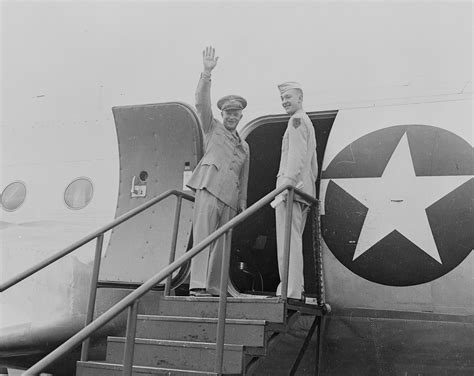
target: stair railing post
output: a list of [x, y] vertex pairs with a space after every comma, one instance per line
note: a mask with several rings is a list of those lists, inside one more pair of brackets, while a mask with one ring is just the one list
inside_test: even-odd
[[128, 308], [127, 322], [126, 337], [123, 360], [123, 367], [122, 376], [131, 376], [132, 372], [134, 353], [135, 340], [136, 334], [137, 319], [138, 309], [138, 300], [135, 300]]
[[319, 376], [321, 371], [321, 367], [322, 349], [323, 341], [325, 326], [326, 318], [324, 312], [320, 318], [319, 324], [317, 328], [317, 344], [315, 360], [315, 376]]
[[[177, 195], [177, 200], [176, 204], [172, 238], [171, 247], [169, 258], [169, 264], [175, 261], [176, 248], [179, 225], [179, 221], [181, 212], [182, 200], [182, 195]], [[169, 296], [171, 288], [172, 274], [170, 274], [166, 280], [165, 287], [164, 296]]]
[[224, 342], [225, 332], [226, 309], [228, 284], [229, 270], [231, 247], [231, 241], [233, 229], [231, 227], [225, 234], [225, 241], [224, 252], [222, 262], [220, 285], [220, 294], [218, 314], [217, 334], [216, 341], [216, 350], [215, 371], [218, 375], [222, 375], [223, 371]]
[[282, 273], [283, 277], [281, 295], [282, 299], [285, 300], [287, 299], [288, 290], [289, 266], [291, 235], [292, 220], [294, 197], [294, 190], [291, 186], [288, 190], [286, 214], [285, 225], [284, 248], [284, 256], [283, 269]]
[[[95, 308], [96, 295], [97, 291], [97, 285], [98, 279], [101, 260], [102, 251], [104, 235], [102, 232], [97, 238], [95, 252], [94, 262], [91, 280], [87, 310], [85, 324], [85, 326], [89, 325], [92, 322]], [[90, 344], [90, 338], [83, 341], [81, 351], [81, 361], [88, 361], [88, 356]]]

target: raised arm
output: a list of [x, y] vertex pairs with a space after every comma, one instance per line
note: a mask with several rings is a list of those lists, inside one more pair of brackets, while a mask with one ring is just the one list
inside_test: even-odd
[[218, 59], [215, 55], [215, 49], [209, 45], [203, 52], [203, 71], [200, 78], [196, 92], [196, 109], [201, 122], [204, 134], [205, 133], [212, 131], [213, 117], [211, 106], [211, 98], [210, 94], [211, 84], [211, 73], [217, 63]]

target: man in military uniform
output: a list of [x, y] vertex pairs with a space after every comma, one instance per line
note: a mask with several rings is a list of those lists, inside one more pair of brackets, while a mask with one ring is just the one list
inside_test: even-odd
[[[303, 109], [303, 92], [301, 86], [295, 82], [287, 82], [277, 86], [280, 92], [282, 105], [290, 117], [286, 131], [283, 137], [279, 170], [277, 177], [277, 187], [290, 183], [304, 192], [314, 197], [316, 196], [316, 182], [318, 171], [315, 134], [313, 125], [310, 119]], [[295, 195], [295, 201], [292, 208], [293, 212], [292, 216], [288, 288], [288, 298], [301, 299], [304, 288], [302, 243], [302, 236], [306, 222], [307, 206], [304, 200]], [[274, 200], [279, 204], [275, 207], [278, 259], [280, 279], [283, 279], [285, 223], [287, 206], [286, 192], [282, 194], [283, 200]], [[281, 295], [281, 282], [277, 290], [277, 295]]]
[[[218, 59], [215, 55], [215, 48], [207, 47], [203, 52], [203, 62], [204, 68], [199, 81], [196, 93], [196, 107], [204, 137], [205, 154], [196, 167], [187, 185], [196, 192], [195, 199], [193, 221], [193, 244], [197, 244], [236, 215], [238, 211], [246, 210], [248, 173], [249, 169], [249, 148], [247, 143], [241, 139], [236, 129], [238, 124], [242, 117], [242, 110], [246, 107], [247, 103], [245, 99], [236, 95], [231, 95], [221, 98], [216, 105], [221, 110], [222, 122], [213, 117], [210, 98], [211, 74], [217, 63]], [[224, 248], [224, 237], [222, 236], [207, 248], [191, 260], [190, 294], [198, 296], [218, 295], [220, 290], [220, 280], [222, 256]]]

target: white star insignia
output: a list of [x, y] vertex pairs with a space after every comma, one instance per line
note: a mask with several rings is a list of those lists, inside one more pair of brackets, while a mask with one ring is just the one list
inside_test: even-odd
[[355, 260], [387, 235], [396, 230], [417, 246], [436, 261], [442, 263], [431, 229], [425, 209], [470, 179], [473, 175], [445, 176], [416, 176], [406, 133], [401, 139], [387, 164], [381, 178], [365, 178], [331, 179], [335, 183], [368, 208], [368, 209], [352, 260]]

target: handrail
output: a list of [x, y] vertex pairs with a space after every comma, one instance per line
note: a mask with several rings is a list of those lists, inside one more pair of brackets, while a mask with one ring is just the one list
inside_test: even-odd
[[194, 196], [185, 193], [177, 190], [169, 190], [120, 216], [108, 224], [102, 227], [90, 234], [84, 237], [53, 255], [45, 259], [34, 266], [20, 273], [16, 276], [5, 282], [0, 285], [0, 293], [6, 290], [39, 271], [65, 256], [82, 246], [86, 244], [95, 238], [145, 210], [166, 198], [172, 195], [180, 196], [190, 201], [194, 201]]
[[[90, 337], [94, 332], [102, 327], [128, 307], [133, 307], [132, 310], [136, 310], [136, 301], [181, 266], [199, 253], [211, 243], [258, 211], [262, 208], [282, 192], [287, 190], [296, 194], [312, 204], [318, 204], [319, 201], [313, 197], [297, 189], [292, 184], [287, 184], [274, 190], [269, 193], [208, 236], [176, 260], [164, 268], [146, 281], [140, 286], [117, 303], [45, 357], [31, 367], [22, 374], [24, 376], [34, 376], [38, 374], [48, 366], [73, 349], [82, 342]], [[221, 299], [226, 293], [221, 291]]]

